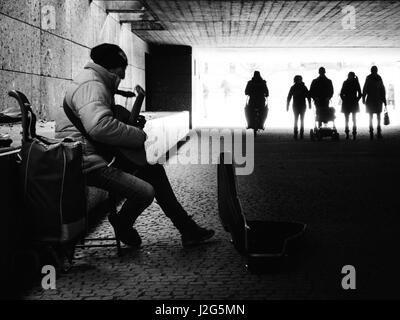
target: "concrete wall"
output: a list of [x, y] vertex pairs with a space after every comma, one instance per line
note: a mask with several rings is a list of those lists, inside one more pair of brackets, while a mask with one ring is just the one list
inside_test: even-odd
[[[112, 14], [107, 15], [100, 3], [87, 0], [0, 0], [0, 112], [9, 107], [17, 107], [15, 101], [7, 96], [8, 90], [15, 89], [24, 92], [33, 105], [38, 116], [43, 119], [48, 120], [54, 119], [55, 113], [61, 104], [66, 88], [73, 78], [89, 60], [90, 48], [103, 42], [115, 43], [121, 46], [127, 54], [129, 61], [126, 79], [120, 85], [121, 89], [132, 90], [137, 83], [145, 88], [145, 54], [148, 50], [147, 44], [140, 39], [131, 32], [128, 24], [120, 24], [116, 15]], [[125, 105], [125, 100], [120, 99], [116, 102]], [[133, 101], [128, 101], [130, 106]]]

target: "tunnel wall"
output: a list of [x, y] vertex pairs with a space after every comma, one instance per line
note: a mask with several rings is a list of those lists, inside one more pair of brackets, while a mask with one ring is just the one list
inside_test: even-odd
[[[9, 90], [14, 89], [24, 92], [30, 100], [38, 116], [42, 119], [53, 120], [56, 112], [61, 104], [66, 87], [86, 63], [90, 60], [89, 56], [90, 48], [102, 42], [114, 43], [120, 45], [128, 55], [129, 63], [125, 80], [121, 83], [120, 88], [132, 90], [137, 83], [145, 88], [145, 53], [148, 49], [147, 44], [131, 32], [128, 24], [120, 24], [116, 16], [112, 14], [107, 14], [104, 8], [97, 2], [85, 0], [26, 0], [22, 1], [8, 0], [1, 0], [0, 5], [0, 107], [0, 112], [9, 107], [17, 107], [14, 101], [6, 95]], [[124, 100], [118, 102], [122, 104]]]
[[192, 96], [192, 48], [187, 46], [157, 45], [150, 48], [150, 53], [146, 57], [146, 72], [147, 100], [146, 111], [189, 111], [190, 125], [191, 128]]

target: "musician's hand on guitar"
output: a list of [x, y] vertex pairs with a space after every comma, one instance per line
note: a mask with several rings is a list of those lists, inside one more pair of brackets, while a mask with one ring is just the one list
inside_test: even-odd
[[140, 115], [139, 114], [135, 122], [134, 126], [139, 127], [139, 128], [143, 129], [146, 123], [146, 120], [144, 116]]

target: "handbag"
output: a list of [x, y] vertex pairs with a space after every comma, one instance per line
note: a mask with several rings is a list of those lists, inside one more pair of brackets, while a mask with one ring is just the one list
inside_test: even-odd
[[385, 105], [384, 112], [384, 125], [388, 125], [390, 124], [390, 120], [387, 108]]

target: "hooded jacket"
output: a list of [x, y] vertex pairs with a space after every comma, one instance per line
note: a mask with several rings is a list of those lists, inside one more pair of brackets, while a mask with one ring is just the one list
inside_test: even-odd
[[[93, 140], [116, 147], [136, 148], [144, 145], [147, 136], [144, 131], [136, 127], [128, 125], [120, 121], [115, 118], [113, 109], [115, 104], [114, 95], [118, 85], [118, 77], [101, 66], [97, 64], [89, 62], [68, 88], [65, 97], [67, 103], [75, 114], [81, 121], [84, 127]], [[89, 141], [88, 142], [69, 120], [61, 107], [56, 118], [55, 137], [58, 138], [72, 137], [83, 141], [83, 169], [86, 173], [92, 170], [106, 166], [108, 163], [104, 158]]]

